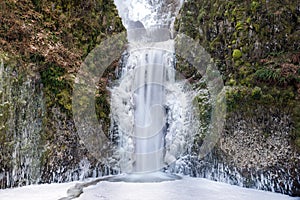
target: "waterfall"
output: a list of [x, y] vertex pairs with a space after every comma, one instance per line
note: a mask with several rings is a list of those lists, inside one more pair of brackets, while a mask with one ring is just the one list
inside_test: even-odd
[[136, 0], [126, 1], [114, 0], [127, 31], [127, 36], [129, 44], [126, 60], [121, 69], [119, 84], [112, 89], [112, 120], [115, 124], [114, 129], [114, 134], [119, 138], [118, 155], [120, 162], [120, 167], [122, 172], [134, 172], [134, 173], [158, 171], [167, 165], [175, 161], [179, 154], [185, 150], [185, 141], [191, 131], [187, 129], [191, 118], [192, 108], [190, 94], [184, 86], [184, 81], [175, 81], [176, 74], [174, 69], [175, 63], [175, 46], [173, 38], [173, 25], [177, 14], [183, 1], [147, 1]]

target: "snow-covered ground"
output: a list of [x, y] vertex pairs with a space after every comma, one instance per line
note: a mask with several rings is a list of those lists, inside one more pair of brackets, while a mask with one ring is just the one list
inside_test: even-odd
[[[193, 178], [185, 177], [180, 180], [172, 181], [145, 183], [121, 182], [111, 182], [103, 181], [95, 185], [85, 188], [83, 194], [76, 200], [199, 200], [277, 200], [299, 200], [300, 198], [295, 198], [280, 194], [250, 189], [243, 188], [226, 184], [199, 178]], [[76, 184], [74, 181], [73, 183], [55, 184], [38, 185], [22, 187], [22, 188], [0, 190], [0, 200], [57, 200], [62, 197], [65, 197], [68, 189]]]
[[72, 187], [77, 183], [75, 182], [70, 182], [72, 183], [51, 184], [34, 185], [17, 188], [0, 190], [0, 200], [58, 200], [59, 198], [66, 197], [68, 188]]

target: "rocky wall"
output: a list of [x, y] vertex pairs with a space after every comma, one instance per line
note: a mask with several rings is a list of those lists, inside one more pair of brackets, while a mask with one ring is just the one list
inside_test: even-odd
[[[300, 137], [299, 120], [299, 95], [300, 71], [299, 60], [300, 20], [299, 16], [300, 10], [299, 4], [295, 1], [266, 1], [262, 0], [234, 1], [212, 0], [196, 1], [185, 1], [175, 26], [178, 32], [183, 33], [198, 41], [210, 54], [222, 75], [226, 87], [227, 115], [225, 129], [219, 142], [212, 153], [203, 159], [198, 159], [197, 151], [203, 137], [196, 138], [192, 153], [181, 159], [188, 165], [178, 165], [175, 171], [196, 176], [208, 178], [242, 186], [279, 192], [299, 196], [299, 171], [300, 167], [299, 158]], [[179, 70], [187, 72], [195, 70], [190, 66], [183, 64], [178, 60]], [[202, 125], [207, 123], [203, 118]]]

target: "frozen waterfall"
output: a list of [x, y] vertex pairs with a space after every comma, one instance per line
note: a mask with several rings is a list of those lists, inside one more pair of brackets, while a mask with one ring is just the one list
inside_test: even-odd
[[176, 16], [182, 4], [181, 1], [147, 1], [134, 0], [128, 1], [114, 0], [127, 31], [127, 35], [129, 46], [127, 50], [128, 55], [121, 69], [119, 84], [112, 89], [112, 120], [116, 127], [114, 129], [119, 139], [119, 147], [117, 155], [119, 158], [121, 171], [131, 173], [151, 172], [160, 170], [165, 166], [175, 161], [177, 156], [185, 149], [185, 140], [188, 135], [190, 116], [192, 111], [190, 94], [184, 89], [184, 81], [175, 81], [175, 52], [172, 28]]

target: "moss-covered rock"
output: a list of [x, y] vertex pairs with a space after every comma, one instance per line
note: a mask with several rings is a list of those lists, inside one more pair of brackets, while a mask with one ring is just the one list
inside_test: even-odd
[[[248, 83], [245, 79], [251, 79], [253, 87], [259, 84], [253, 80], [256, 70], [271, 67], [274, 70], [278, 69], [282, 70], [295, 68], [292, 58], [297, 56], [300, 50], [299, 43], [299, 29], [300, 23], [297, 17], [300, 11], [296, 2], [292, 1], [278, 2], [256, 1], [245, 2], [237, 1], [225, 1], [214, 0], [212, 1], [189, 1], [185, 3], [181, 12], [181, 18], [177, 20], [176, 27], [178, 31], [186, 34], [195, 39], [199, 39], [200, 43], [212, 56], [216, 60], [218, 60], [217, 65], [223, 74], [226, 81], [234, 78], [239, 85], [244, 85]], [[298, 91], [299, 88], [295, 81], [286, 81]], [[280, 84], [280, 78], [286, 79], [284, 73], [280, 73], [279, 80], [276, 80], [276, 84]], [[272, 67], [270, 62], [276, 62]], [[260, 62], [265, 59], [269, 62]], [[298, 74], [293, 74], [296, 76], [299, 78]], [[299, 64], [295, 67], [298, 68]], [[243, 70], [238, 69], [243, 68]]]
[[[112, 0], [104, 1], [100, 0], [92, 1], [86, 1], [78, 0], [74, 1], [66, 0], [51, 1], [39, 0], [23, 0], [17, 1], [5, 0], [0, 2], [0, 19], [0, 58], [12, 70], [5, 82], [14, 92], [7, 96], [13, 102], [0, 102], [0, 144], [1, 150], [0, 155], [0, 188], [40, 182], [45, 182], [73, 180], [80, 178], [80, 163], [82, 158], [87, 158], [91, 168], [96, 174], [104, 164], [93, 158], [82, 144], [77, 134], [72, 116], [72, 97], [74, 80], [78, 69], [88, 53], [98, 44], [109, 36], [124, 30], [120, 19], [117, 15], [117, 11]], [[100, 119], [105, 126], [105, 130], [108, 131], [109, 123], [109, 105], [108, 92], [106, 91], [107, 81], [99, 80], [99, 88], [96, 98], [96, 109]], [[17, 140], [25, 140], [20, 146], [23, 153], [28, 147], [35, 142], [38, 154], [26, 153], [19, 158], [27, 157], [27, 160], [37, 159], [36, 176], [30, 176], [27, 172], [31, 170], [20, 166], [26, 166], [20, 158], [17, 164], [11, 156]], [[22, 96], [23, 85], [28, 82], [35, 84], [25, 90], [37, 88], [41, 90], [36, 94], [32, 94], [32, 99], [36, 104], [35, 98], [42, 97], [44, 105], [40, 105], [40, 109], [31, 107]], [[23, 138], [26, 121], [32, 116], [39, 116], [38, 121], [32, 120], [32, 126], [38, 126], [37, 130], [41, 130], [38, 134], [27, 139]], [[12, 123], [11, 117], [20, 118], [24, 122]], [[22, 170], [26, 173], [21, 173], [15, 170]], [[12, 177], [12, 173], [20, 175]], [[86, 176], [91, 174], [90, 170]], [[15, 133], [11, 133], [12, 129]], [[22, 178], [21, 174], [25, 174]]]
[[[254, 118], [255, 114], [268, 116], [263, 123], [254, 125], [257, 129], [261, 129], [260, 136], [264, 141], [276, 137], [271, 130], [270, 124], [276, 128], [277, 132], [285, 143], [279, 144], [280, 148], [285, 152], [284, 148], [288, 145], [289, 151], [280, 162], [271, 164], [273, 159], [265, 161], [271, 165], [260, 171], [253, 166], [258, 161], [253, 161], [252, 168], [248, 166], [240, 167], [241, 173], [251, 186], [251, 175], [253, 171], [258, 174], [269, 174], [281, 168], [285, 171], [280, 174], [281, 178], [288, 180], [292, 183], [292, 188], [286, 190], [281, 184], [277, 184], [280, 178], [274, 179], [277, 191], [295, 195], [299, 195], [299, 176], [289, 175], [288, 171], [296, 172], [299, 167], [299, 159], [293, 156], [288, 157], [289, 152], [299, 156], [299, 121], [298, 117], [300, 112], [297, 108], [300, 100], [300, 75], [299, 56], [300, 48], [299, 44], [300, 38], [299, 3], [291, 0], [281, 1], [268, 1], [258, 0], [242, 1], [197, 0], [193, 1], [186, 1], [180, 13], [180, 17], [175, 24], [176, 30], [197, 40], [211, 55], [223, 77], [225, 85], [229, 86], [226, 94], [228, 117], [226, 124], [227, 128], [224, 132], [225, 138], [221, 138], [221, 144], [217, 148], [218, 155], [214, 155], [216, 160], [210, 161], [227, 163], [231, 169], [237, 169], [236, 157], [231, 157], [221, 149], [225, 145], [222, 141], [228, 139], [228, 152], [235, 153], [231, 147], [232, 143], [226, 136], [238, 134], [237, 143], [241, 140], [247, 140], [245, 135], [249, 135], [248, 140], [257, 136], [251, 135], [253, 130], [245, 130], [236, 133], [236, 129], [245, 128], [240, 123]], [[284, 113], [283, 118], [291, 118], [291, 121], [280, 125], [273, 122], [275, 115], [273, 110]], [[246, 144], [240, 147], [240, 153], [251, 144]], [[241, 113], [244, 113], [239, 121], [234, 121]], [[257, 141], [252, 141], [253, 144], [264, 146]], [[258, 107], [266, 113], [264, 114], [257, 110]], [[284, 162], [290, 163], [290, 167], [285, 166]], [[282, 134], [288, 126], [286, 134]], [[264, 189], [271, 190], [267, 185]], [[274, 154], [279, 153], [274, 150]], [[214, 165], [215, 169], [219, 167]], [[280, 159], [280, 155], [276, 159]]]

